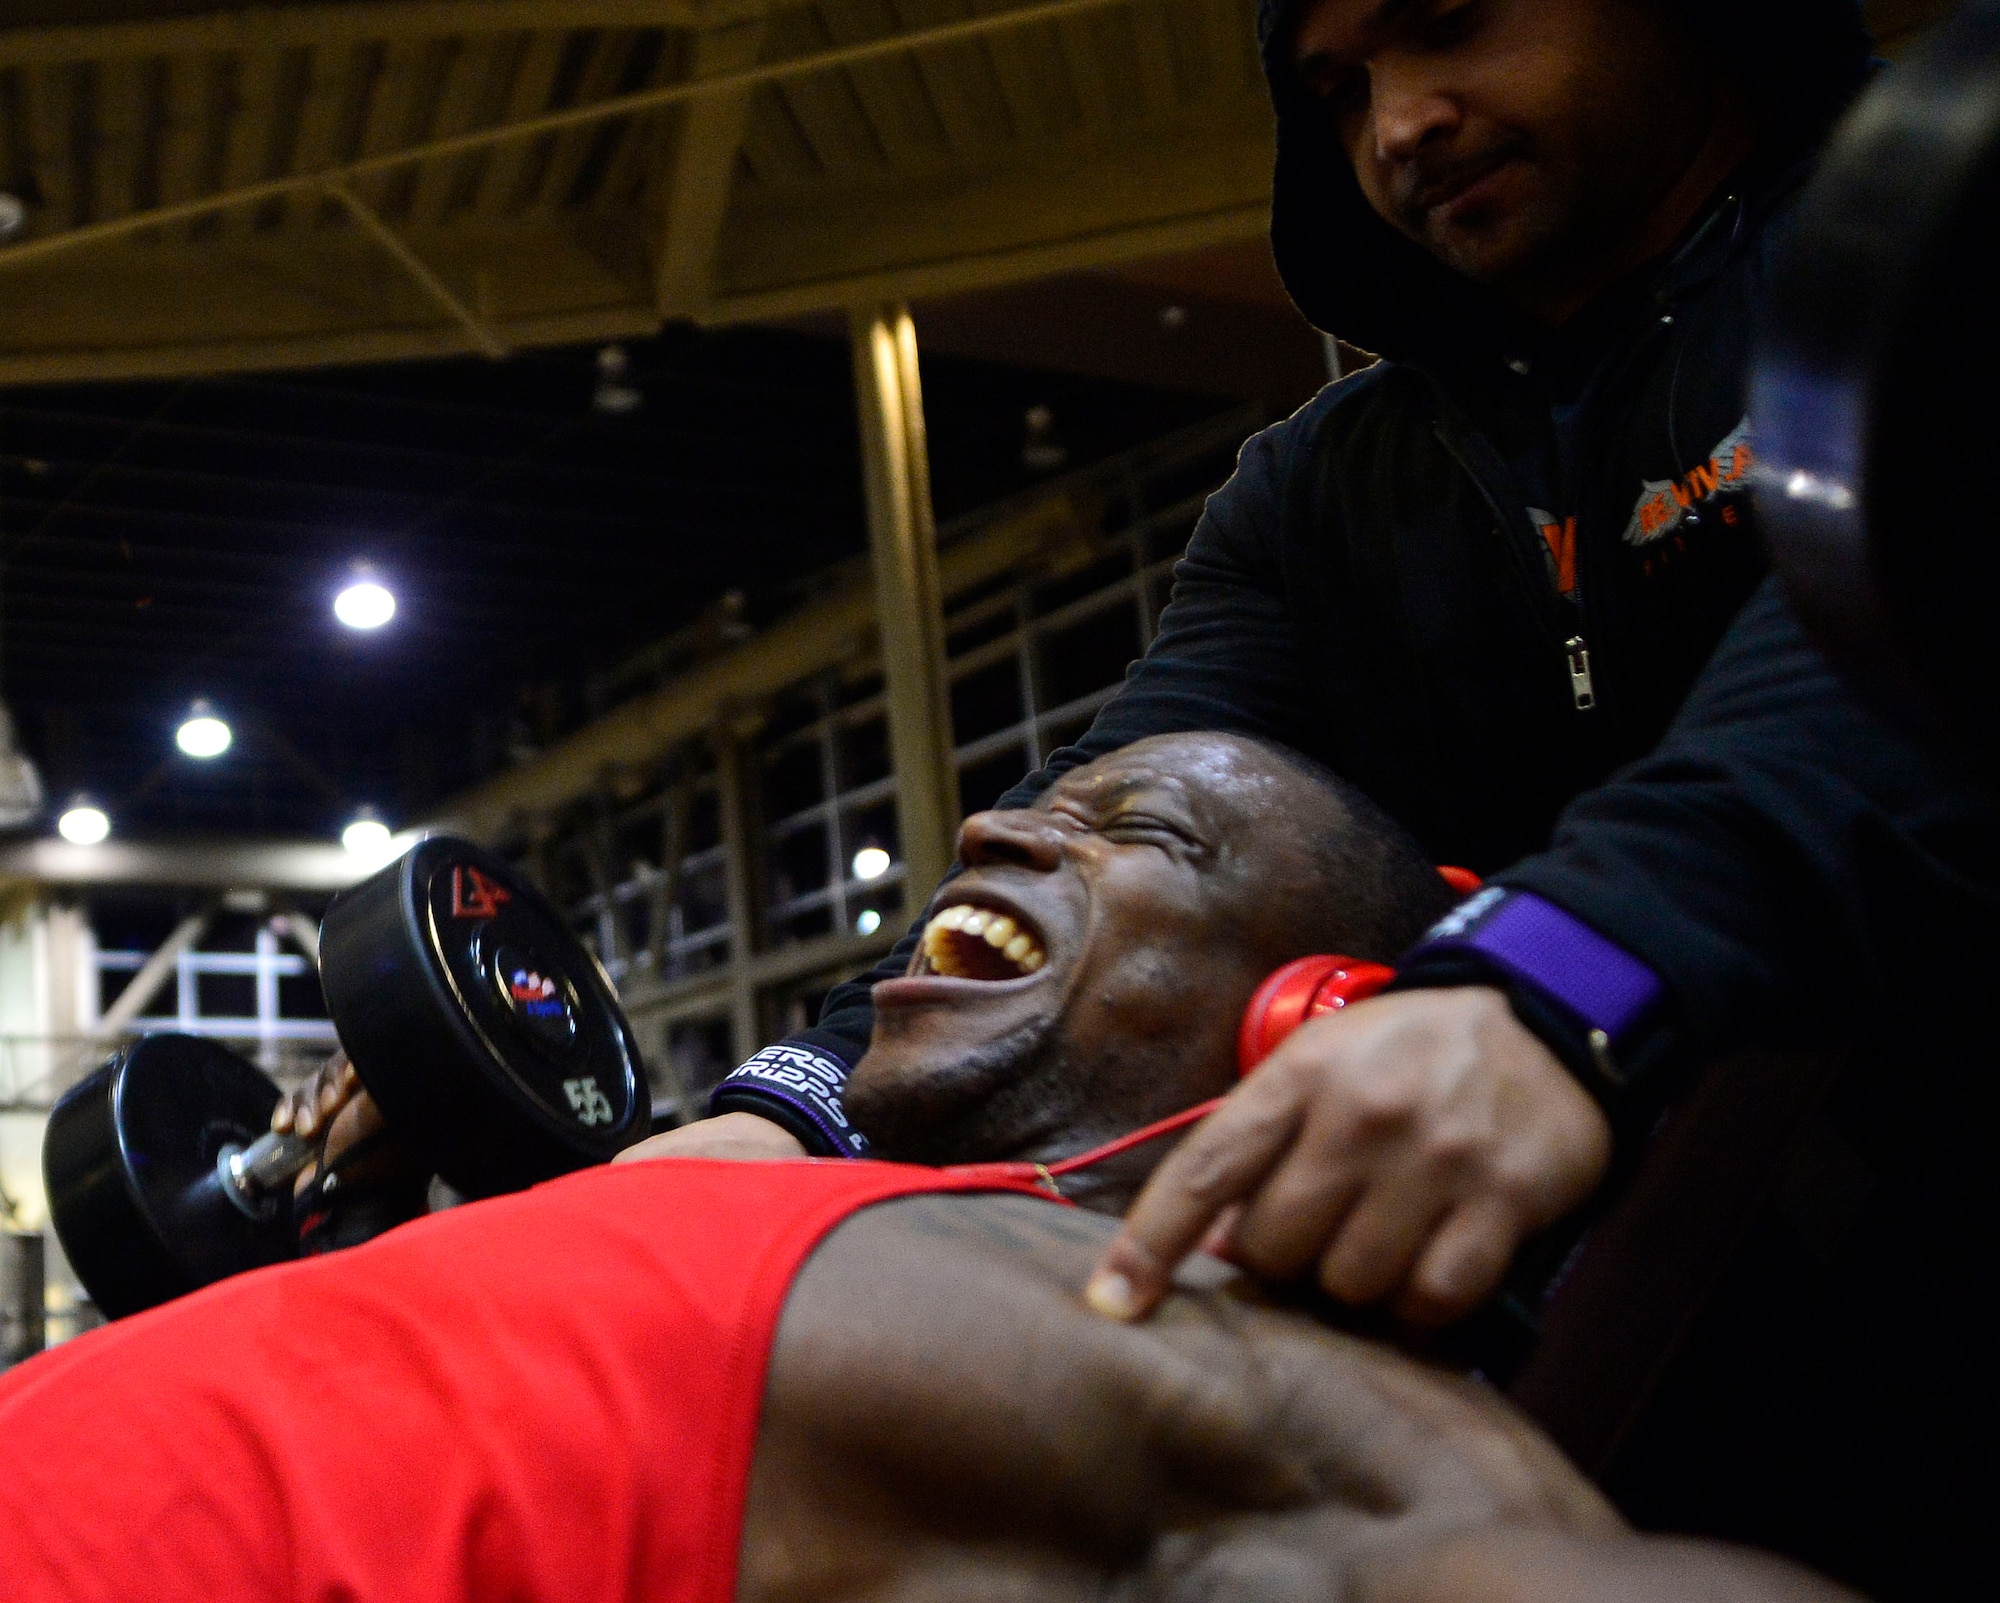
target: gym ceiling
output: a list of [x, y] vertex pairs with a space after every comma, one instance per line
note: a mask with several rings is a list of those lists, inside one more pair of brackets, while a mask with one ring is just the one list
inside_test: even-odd
[[[87, 787], [114, 806], [120, 829], [325, 834], [360, 801], [408, 813], [588, 709], [588, 678], [738, 587], [774, 607], [820, 564], [860, 549], [862, 525], [846, 359], [836, 339], [847, 307], [890, 297], [918, 302], [941, 515], [1020, 487], [1022, 411], [1049, 403], [1077, 463], [1220, 409], [1262, 382], [1227, 373], [1236, 352], [1261, 341], [1291, 353], [1278, 404], [1318, 358], [1263, 258], [1270, 123], [1252, 43], [1252, 0], [825, 0], [356, 0], [222, 8], [196, 0], [11, 0], [0, 13], [0, 190], [25, 206], [0, 252], [0, 685], [54, 794]], [[410, 627], [367, 647], [329, 626], [325, 595], [362, 559], [403, 578]], [[235, 767], [197, 774], [172, 759], [164, 731], [193, 695], [226, 702], [246, 738]], [[623, 341], [643, 405], [625, 415], [596, 406], [595, 351]], [[1870, 7], [1889, 39], [1945, 9], [1932, 0]], [[1159, 357], [1170, 308], [1181, 368], [1215, 376], [1208, 395]], [[532, 704], [566, 662], [565, 712]]]

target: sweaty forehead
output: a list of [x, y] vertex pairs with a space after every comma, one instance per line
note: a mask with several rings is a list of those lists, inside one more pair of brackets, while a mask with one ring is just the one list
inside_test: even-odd
[[1111, 808], [1144, 795], [1180, 802], [1197, 821], [1223, 828], [1276, 807], [1295, 776], [1274, 756], [1247, 742], [1219, 734], [1152, 737], [1096, 760], [1065, 775], [1043, 798], [1043, 806], [1066, 799], [1094, 809]]

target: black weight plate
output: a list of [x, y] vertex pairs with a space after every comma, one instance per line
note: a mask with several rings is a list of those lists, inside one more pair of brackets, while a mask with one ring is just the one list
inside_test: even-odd
[[74, 1270], [106, 1317], [116, 1318], [161, 1303], [227, 1276], [295, 1256], [296, 1244], [288, 1206], [259, 1223], [233, 1205], [221, 1189], [215, 1167], [225, 1145], [245, 1146], [267, 1131], [279, 1089], [244, 1060], [211, 1040], [161, 1033], [140, 1039], [67, 1091], [52, 1110], [43, 1144], [43, 1166], [52, 1223]]
[[2000, 752], [2000, 655], [1991, 650], [1989, 613], [2000, 579], [2000, 506], [1986, 485], [2000, 435], [2000, 315], [1991, 267], [2000, 248], [2000, 6], [1971, 6], [1883, 76], [1843, 123], [1806, 194], [1772, 277], [1769, 313], [1753, 376], [1752, 409], [1761, 456], [1760, 501], [1774, 559], [1807, 626], [1853, 678], [1907, 716], [1923, 717], [1919, 691], [1989, 752]]
[[606, 979], [589, 953], [535, 890], [504, 861], [463, 840], [438, 835], [334, 899], [322, 923], [320, 968], [330, 1015], [355, 1068], [400, 1139], [457, 1189], [474, 1196], [497, 1194], [610, 1158], [649, 1130], [650, 1107], [636, 1042]]

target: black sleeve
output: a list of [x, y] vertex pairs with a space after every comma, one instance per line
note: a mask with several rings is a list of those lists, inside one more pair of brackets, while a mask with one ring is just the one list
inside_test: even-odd
[[[1309, 715], [1308, 698], [1278, 561], [1280, 505], [1293, 454], [1304, 451], [1324, 408], [1316, 405], [1247, 441], [1231, 479], [1210, 497], [1175, 574], [1172, 596], [1151, 649], [1128, 670], [1125, 683], [1076, 743], [1054, 752], [1046, 765], [999, 798], [996, 808], [1027, 806], [1064, 772], [1151, 734], [1212, 729], [1257, 733], [1296, 744]], [[854, 1064], [867, 1047], [873, 1023], [870, 987], [905, 970], [921, 926], [919, 921], [875, 969], [830, 991], [816, 1028], [793, 1038]], [[909, 908], [920, 921], [922, 906]]]
[[1499, 883], [1534, 890], [1615, 940], [1655, 969], [1671, 995], [1688, 1062], [1747, 1047], [1806, 1049], [1851, 1040], [1883, 1020], [1888, 1004], [1922, 992], [1935, 1002], [1991, 986], [1978, 978], [2000, 910], [1996, 881], [1996, 813], [1985, 788], [1930, 739], [1894, 728], [1851, 696], [1805, 636], [1773, 580], [1746, 605], [1658, 749], [1566, 809], [1550, 849], [1495, 877]]

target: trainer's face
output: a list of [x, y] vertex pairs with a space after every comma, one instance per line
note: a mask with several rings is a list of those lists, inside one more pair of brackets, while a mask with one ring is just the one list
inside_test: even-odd
[[1239, 1014], [1260, 979], [1290, 956], [1285, 896], [1304, 880], [1301, 834], [1328, 825], [1328, 804], [1318, 786], [1255, 747], [1222, 735], [1151, 738], [1064, 776], [1032, 809], [976, 814], [960, 830], [966, 872], [939, 890], [920, 947], [905, 976], [876, 985], [873, 1044], [847, 1085], [846, 1110], [886, 1156], [932, 1162], [1065, 1156], [1226, 1090], [1234, 1078], [1234, 1040]]
[[1648, 219], [1692, 162], [1716, 116], [1716, 74], [1659, 0], [1309, 0], [1293, 41], [1294, 59], [1305, 86], [1324, 102], [1367, 200], [1384, 219], [1468, 278], [1501, 286], [1563, 268], [1563, 259], [1612, 252]]

